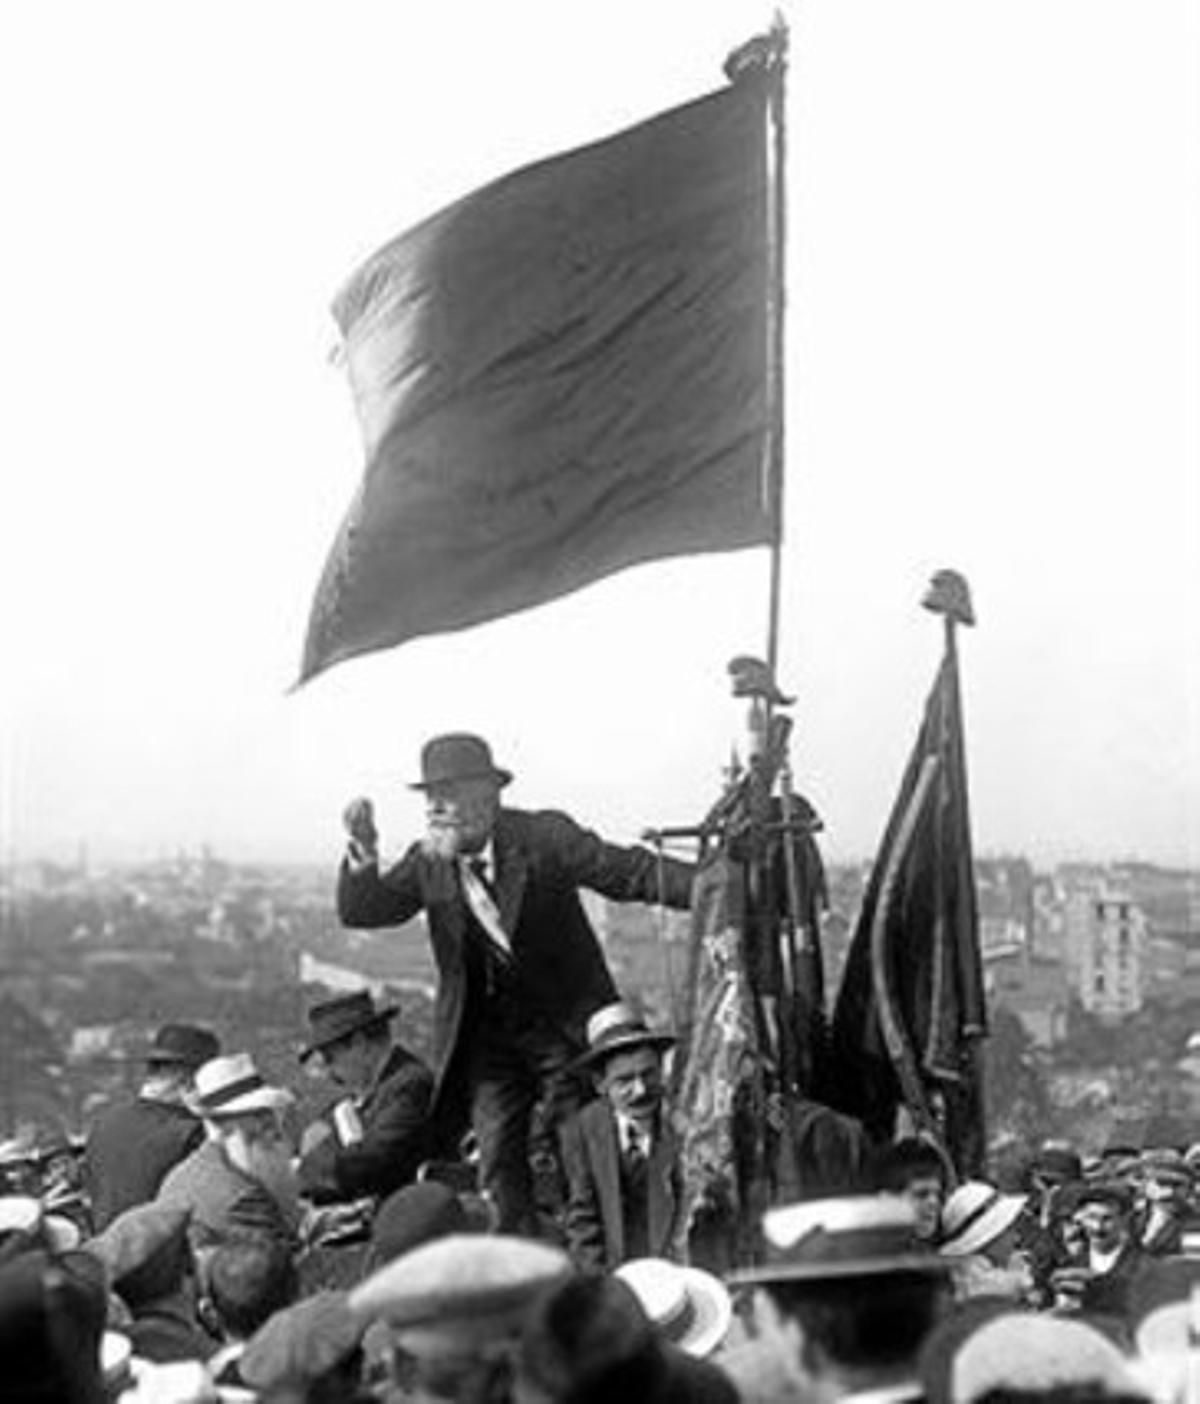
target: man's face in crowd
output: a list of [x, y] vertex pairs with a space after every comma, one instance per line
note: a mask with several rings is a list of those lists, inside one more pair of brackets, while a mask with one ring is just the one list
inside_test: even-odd
[[661, 1055], [652, 1047], [640, 1047], [613, 1054], [607, 1059], [600, 1077], [601, 1091], [615, 1111], [638, 1120], [646, 1120], [654, 1116], [661, 1104], [663, 1093], [663, 1072]]
[[499, 805], [500, 785], [492, 776], [483, 776], [443, 782], [432, 785], [426, 790], [427, 849], [438, 856], [452, 858], [459, 855], [476, 853], [483, 849], [491, 835]]
[[231, 1162], [245, 1174], [263, 1184], [279, 1203], [293, 1205], [297, 1197], [297, 1182], [292, 1160], [294, 1148], [281, 1116], [273, 1112], [265, 1111], [231, 1119], [222, 1129], [223, 1144]]
[[939, 1230], [944, 1198], [943, 1182], [938, 1174], [919, 1175], [910, 1180], [904, 1191], [904, 1196], [911, 1204], [916, 1217], [914, 1236], [923, 1243], [935, 1241]]
[[369, 1086], [375, 1072], [376, 1056], [373, 1043], [365, 1038], [355, 1035], [325, 1046], [321, 1051], [321, 1059], [332, 1080], [341, 1087], [353, 1092], [363, 1091]]
[[1113, 1204], [1101, 1202], [1089, 1203], [1081, 1209], [1078, 1216], [1091, 1248], [1102, 1253], [1110, 1252], [1120, 1246], [1125, 1236], [1125, 1219], [1119, 1208]]

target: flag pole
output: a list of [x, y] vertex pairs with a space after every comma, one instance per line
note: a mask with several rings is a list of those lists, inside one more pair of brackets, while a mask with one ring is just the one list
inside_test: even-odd
[[766, 662], [772, 677], [777, 672], [781, 603], [784, 478], [785, 255], [786, 245], [786, 79], [788, 28], [781, 12], [776, 10], [769, 32], [755, 37], [731, 53], [723, 66], [727, 78], [733, 83], [751, 78], [768, 83], [767, 115], [770, 138], [767, 145], [767, 223], [768, 263], [766, 296], [767, 314], [766, 398], [767, 419], [762, 472], [762, 501], [769, 521], [770, 539], [769, 593]]

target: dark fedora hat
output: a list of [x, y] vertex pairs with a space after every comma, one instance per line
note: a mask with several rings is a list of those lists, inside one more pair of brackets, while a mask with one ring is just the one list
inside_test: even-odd
[[950, 1270], [949, 1260], [914, 1246], [915, 1213], [907, 1199], [897, 1195], [882, 1193], [833, 1197], [782, 1206], [768, 1211], [763, 1218], [763, 1233], [774, 1255], [768, 1262], [730, 1275], [727, 1279], [732, 1285], [768, 1285], [772, 1283], [818, 1283], [830, 1280], [895, 1274], [947, 1274]]
[[410, 788], [422, 790], [438, 784], [459, 780], [493, 777], [502, 787], [513, 779], [511, 772], [495, 765], [489, 744], [481, 737], [468, 733], [449, 733], [432, 738], [423, 746], [421, 754], [421, 780], [412, 783]]
[[299, 1056], [302, 1062], [323, 1049], [360, 1031], [380, 1026], [393, 1018], [398, 1011], [396, 1006], [376, 1006], [367, 991], [358, 991], [338, 995], [314, 1004], [307, 1013], [310, 1030], [309, 1042], [301, 1049]]
[[194, 1070], [220, 1053], [220, 1041], [212, 1031], [206, 1028], [184, 1023], [169, 1023], [158, 1029], [149, 1048], [142, 1056], [142, 1060], [151, 1065], [188, 1067]]
[[586, 1050], [576, 1061], [577, 1068], [596, 1067], [611, 1055], [638, 1047], [648, 1046], [664, 1052], [678, 1041], [673, 1034], [652, 1031], [625, 1001], [617, 1001], [601, 1007], [589, 1017], [586, 1027]]

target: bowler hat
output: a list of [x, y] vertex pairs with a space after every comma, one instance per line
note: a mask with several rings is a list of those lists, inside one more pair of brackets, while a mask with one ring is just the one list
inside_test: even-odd
[[309, 1041], [298, 1054], [302, 1062], [323, 1049], [360, 1031], [376, 1027], [390, 1021], [398, 1011], [396, 1006], [376, 1006], [367, 991], [357, 991], [338, 995], [314, 1004], [307, 1014], [310, 1029]]
[[495, 765], [488, 742], [471, 733], [450, 733], [433, 737], [423, 746], [421, 754], [421, 780], [412, 783], [410, 788], [422, 790], [438, 784], [459, 780], [492, 777], [503, 787], [513, 779], [511, 772]]
[[651, 1030], [643, 1019], [624, 1001], [615, 1001], [596, 1010], [588, 1019], [585, 1033], [587, 1049], [576, 1061], [577, 1067], [595, 1066], [611, 1055], [638, 1047], [648, 1046], [664, 1052], [677, 1042], [675, 1036], [665, 1032]]
[[155, 1035], [150, 1047], [144, 1056], [144, 1061], [152, 1065], [176, 1065], [194, 1070], [220, 1053], [220, 1041], [209, 1029], [185, 1023], [170, 1023], [161, 1027]]
[[890, 1194], [838, 1196], [770, 1209], [763, 1217], [763, 1233], [775, 1254], [772, 1261], [729, 1275], [731, 1285], [820, 1282], [846, 1278], [879, 1276], [896, 1273], [917, 1274], [948, 1274], [948, 1261], [914, 1247], [915, 1212], [906, 1198]]

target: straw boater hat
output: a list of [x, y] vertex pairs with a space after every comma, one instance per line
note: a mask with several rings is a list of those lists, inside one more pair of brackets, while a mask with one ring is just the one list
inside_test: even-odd
[[804, 1284], [899, 1273], [946, 1274], [950, 1266], [934, 1254], [918, 1250], [914, 1245], [915, 1212], [907, 1199], [893, 1194], [865, 1194], [812, 1200], [770, 1210], [763, 1216], [763, 1233], [774, 1256], [767, 1262], [729, 1275], [730, 1285]]
[[0, 1256], [6, 1259], [27, 1248], [44, 1246], [53, 1252], [65, 1252], [78, 1248], [82, 1237], [78, 1226], [68, 1217], [47, 1213], [41, 1199], [30, 1195], [13, 1194], [0, 1196]]
[[625, 1262], [615, 1270], [615, 1275], [631, 1288], [660, 1337], [692, 1356], [703, 1357], [712, 1353], [727, 1335], [732, 1319], [731, 1295], [719, 1279], [697, 1268], [681, 1266], [660, 1258], [643, 1258]]
[[653, 1032], [625, 1001], [617, 1001], [601, 1007], [589, 1017], [586, 1027], [586, 1050], [577, 1060], [577, 1067], [595, 1067], [610, 1055], [637, 1047], [648, 1046], [664, 1052], [676, 1044], [676, 1036], [663, 1032]]
[[366, 990], [338, 995], [313, 1005], [307, 1015], [310, 1028], [309, 1042], [301, 1049], [299, 1056], [302, 1062], [331, 1045], [349, 1037], [357, 1032], [378, 1027], [390, 1021], [398, 1011], [397, 1006], [391, 1005], [377, 1007]]
[[194, 1107], [202, 1117], [213, 1120], [264, 1111], [280, 1111], [292, 1105], [295, 1098], [285, 1089], [267, 1084], [257, 1069], [250, 1054], [239, 1053], [214, 1058], [199, 1068], [195, 1074], [194, 1093]]
[[951, 1194], [942, 1210], [943, 1236], [939, 1251], [947, 1257], [963, 1257], [979, 1253], [1014, 1224], [1025, 1206], [1025, 1195], [1005, 1195], [994, 1186], [982, 1181], [966, 1181]]
[[489, 744], [480, 737], [467, 733], [450, 733], [431, 738], [421, 751], [421, 780], [411, 783], [410, 788], [422, 790], [438, 784], [461, 780], [491, 777], [502, 787], [511, 782], [513, 776], [508, 770], [495, 765]]

